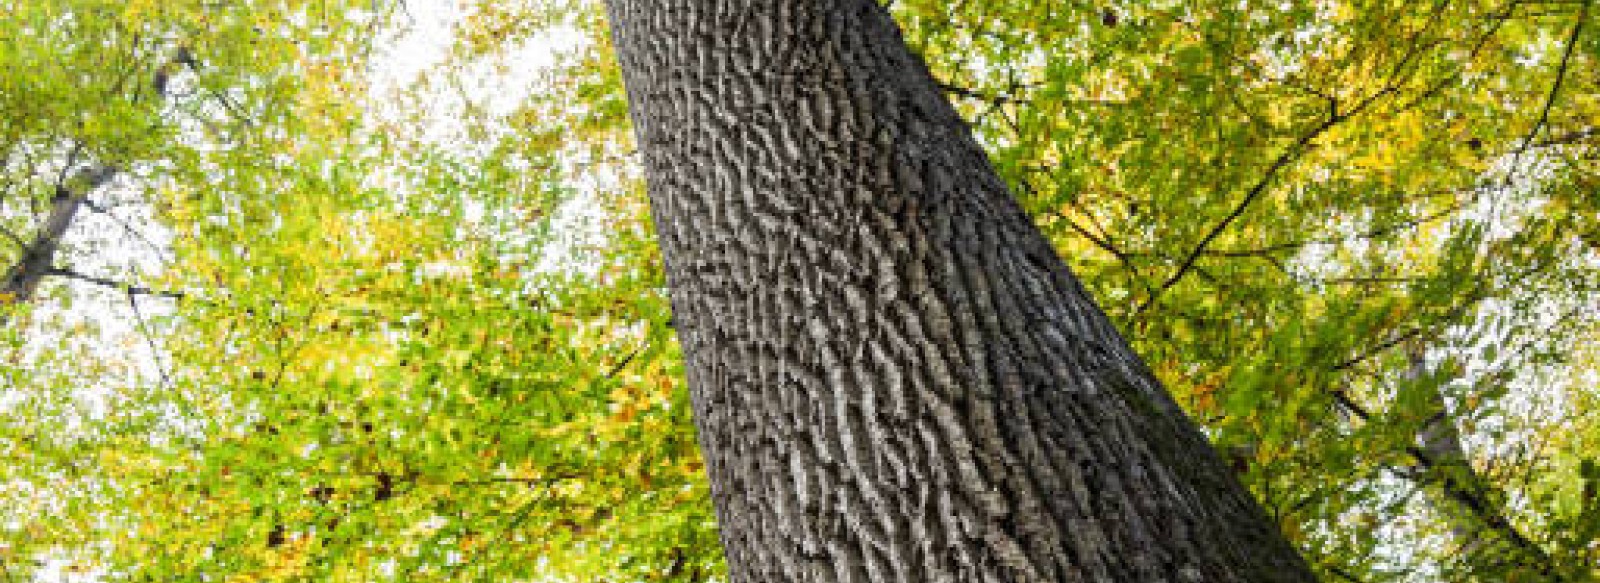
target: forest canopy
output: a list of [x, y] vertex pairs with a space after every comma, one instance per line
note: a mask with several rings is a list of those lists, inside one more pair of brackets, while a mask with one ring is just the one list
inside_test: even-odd
[[[0, 558], [0, 581], [717, 581], [726, 573], [627, 105], [603, 4], [594, 0], [204, 1], [13, 0], [0, 15]], [[1328, 582], [1586, 581], [1600, 576], [1600, 10], [1586, 1], [962, 2], [891, 0], [890, 11], [1030, 216], [1299, 552]]]

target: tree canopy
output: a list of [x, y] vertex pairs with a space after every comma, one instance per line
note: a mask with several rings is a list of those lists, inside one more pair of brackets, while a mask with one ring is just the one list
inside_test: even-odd
[[[6, 274], [0, 332], [0, 578], [25, 582], [65, 571], [102, 581], [456, 580], [709, 581], [723, 568], [619, 77], [601, 4], [578, 0], [448, 3], [15, 1], [0, 16], [0, 269]], [[1600, 391], [1600, 9], [1585, 1], [965, 2], [891, 1], [894, 15], [1036, 222], [1305, 556], [1327, 581], [1581, 581], [1600, 576]], [[439, 58], [418, 64], [403, 48], [435, 41]]]

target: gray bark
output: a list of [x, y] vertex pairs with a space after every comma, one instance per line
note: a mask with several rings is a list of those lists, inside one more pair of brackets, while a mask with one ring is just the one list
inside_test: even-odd
[[919, 59], [909, 53], [887, 11], [870, 0], [611, 0], [608, 4], [661, 244], [694, 407], [732, 582], [1173, 581], [1312, 581], [1308, 568], [1116, 331], [1015, 201]]
[[32, 240], [21, 251], [21, 255], [0, 280], [0, 296], [9, 302], [24, 303], [31, 301], [39, 286], [46, 277], [54, 274], [54, 261], [61, 243], [89, 195], [116, 175], [116, 168], [103, 165], [96, 165], [79, 171], [56, 188], [49, 213], [45, 216]]
[[[1415, 436], [1416, 448], [1412, 453], [1417, 459], [1417, 477], [1424, 486], [1429, 486], [1430, 502], [1450, 527], [1464, 562], [1487, 577], [1509, 577], [1512, 573], [1553, 582], [1566, 580], [1553, 570], [1555, 563], [1543, 548], [1520, 531], [1505, 512], [1506, 495], [1490, 480], [1475, 469], [1463, 445], [1460, 434], [1443, 394], [1447, 387], [1443, 382], [1429, 389], [1423, 413], [1428, 417]], [[1408, 349], [1409, 366], [1404, 376], [1407, 382], [1417, 383], [1430, 374], [1424, 348], [1419, 344]]]
[[[55, 265], [56, 257], [63, 240], [93, 193], [116, 177], [119, 171], [115, 165], [103, 163], [95, 163], [79, 168], [56, 185], [50, 208], [33, 237], [21, 248], [19, 257], [6, 271], [0, 282], [0, 302], [30, 303], [45, 278], [66, 273]], [[166, 101], [170, 96], [168, 82], [170, 73], [179, 67], [196, 67], [197, 63], [187, 48], [178, 46], [153, 74], [152, 83], [158, 101]], [[105, 284], [107, 280], [90, 277], [79, 277], [96, 283]], [[7, 325], [7, 319], [0, 316], [0, 325]], [[132, 99], [139, 101], [136, 93]]]

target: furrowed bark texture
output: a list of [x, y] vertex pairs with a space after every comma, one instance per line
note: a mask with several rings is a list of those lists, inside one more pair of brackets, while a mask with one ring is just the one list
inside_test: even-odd
[[870, 0], [610, 0], [609, 7], [662, 247], [701, 440], [733, 582], [1162, 582], [1311, 581], [1308, 569], [1118, 334], [1014, 200], [921, 62], [910, 54], [886, 11]]

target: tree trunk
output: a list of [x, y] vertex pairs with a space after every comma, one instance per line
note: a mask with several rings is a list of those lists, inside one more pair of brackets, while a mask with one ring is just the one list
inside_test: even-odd
[[[44, 218], [35, 236], [21, 251], [20, 256], [0, 280], [0, 301], [22, 303], [30, 302], [42, 281], [54, 273], [54, 262], [58, 249], [88, 196], [115, 176], [117, 169], [104, 165], [94, 165], [76, 172], [73, 176], [57, 186], [50, 211]], [[6, 320], [0, 316], [0, 325]]]
[[[1441, 383], [1429, 388], [1423, 413], [1427, 419], [1415, 436], [1416, 446], [1411, 452], [1417, 460], [1415, 477], [1428, 489], [1429, 498], [1435, 510], [1448, 524], [1464, 563], [1488, 580], [1498, 578], [1509, 581], [1534, 580], [1556, 583], [1567, 580], [1554, 570], [1556, 563], [1542, 547], [1521, 532], [1506, 513], [1506, 495], [1489, 479], [1473, 467], [1443, 393], [1448, 387]], [[1407, 348], [1409, 366], [1404, 376], [1407, 383], [1416, 383], [1430, 374], [1425, 347], [1419, 344]]]
[[699, 432], [733, 582], [1312, 581], [1308, 568], [1120, 336], [1013, 199], [920, 60], [910, 55], [886, 10], [870, 0], [610, 0], [609, 8], [657, 224]]
[[[0, 303], [30, 303], [45, 278], [61, 274], [56, 265], [56, 257], [64, 239], [92, 194], [117, 176], [119, 169], [112, 164], [92, 163], [77, 169], [68, 176], [64, 176], [55, 186], [49, 213], [45, 215], [31, 241], [11, 241], [19, 246], [20, 256], [0, 277]], [[194, 67], [196, 62], [187, 48], [174, 49], [171, 59], [158, 67], [152, 78], [157, 99], [164, 101], [170, 97], [167, 79], [171, 69], [178, 67]], [[67, 165], [72, 166], [75, 155], [68, 155]], [[0, 315], [0, 326], [8, 324], [8, 319]]]

